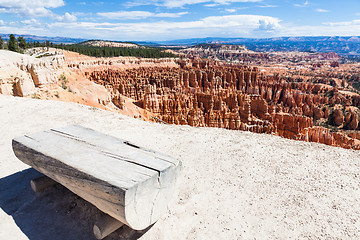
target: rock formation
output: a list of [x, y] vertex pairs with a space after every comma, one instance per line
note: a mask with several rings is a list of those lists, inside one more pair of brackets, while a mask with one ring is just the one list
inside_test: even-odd
[[[321, 78], [314, 78], [310, 81], [284, 74], [267, 74], [255, 67], [196, 58], [168, 59], [145, 59], [130, 57], [104, 58], [93, 58], [65, 51], [38, 59], [33, 57], [5, 51], [0, 54], [0, 93], [18, 96], [30, 96], [34, 93], [41, 93], [40, 98], [47, 99], [56, 99], [76, 102], [109, 110], [114, 110], [133, 117], [169, 123], [203, 127], [215, 127], [272, 134], [292, 139], [316, 142], [360, 150], [359, 119], [360, 96], [353, 92], [349, 93], [342, 89], [349, 84], [344, 80], [353, 76], [344, 71], [342, 80], [332, 70], [323, 74]], [[64, 84], [59, 76], [65, 73], [68, 82]], [[240, 49], [229, 49], [233, 51], [243, 51]], [[336, 56], [325, 56], [331, 58]]]
[[53, 56], [45, 57], [47, 60], [40, 59], [30, 56], [13, 52], [2, 50], [0, 50], [0, 93], [9, 95], [20, 96], [29, 96], [36, 92], [36, 87], [40, 87], [44, 85], [51, 84], [57, 82], [57, 75], [56, 70], [61, 67], [64, 61], [64, 55], [58, 54]]
[[[358, 107], [360, 103], [357, 95], [347, 96], [340, 93], [336, 87], [331, 87], [321, 84], [315, 84], [304, 82], [297, 82], [291, 79], [285, 80], [278, 76], [264, 76], [255, 68], [245, 66], [224, 64], [217, 61], [201, 60], [183, 60], [178, 62], [179, 67], [152, 67], [121, 70], [108, 69], [103, 71], [93, 71], [85, 74], [92, 81], [112, 89], [114, 102], [122, 95], [134, 99], [137, 105], [153, 113], [156, 118], [171, 124], [187, 124], [193, 126], [205, 126], [274, 134], [292, 139], [318, 142], [340, 147], [360, 149], [359, 141], [348, 136], [341, 131], [337, 132], [336, 127], [358, 130], [358, 116], [354, 111], [343, 113], [340, 106], [351, 106]], [[318, 120], [334, 126], [334, 130], [314, 125]]]
[[301, 62], [306, 62], [310, 63], [315, 67], [321, 67], [325, 62], [329, 62], [331, 67], [339, 67], [339, 63], [338, 60], [342, 58], [334, 52], [320, 53], [308, 52], [286, 51], [276, 52], [272, 51], [266, 52], [253, 51], [248, 49], [242, 45], [229, 44], [211, 43], [206, 44], [201, 44], [191, 47], [179, 50], [179, 53], [187, 57], [191, 57], [195, 56], [215, 60], [224, 60], [228, 62], [236, 63], [257, 64], [266, 65], [273, 64], [297, 62], [298, 65]]

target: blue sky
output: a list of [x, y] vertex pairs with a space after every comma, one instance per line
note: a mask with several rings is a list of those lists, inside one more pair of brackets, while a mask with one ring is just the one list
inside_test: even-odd
[[179, 0], [94, 1], [52, 0], [0, 0], [0, 33], [30, 34], [44, 36], [54, 36], [130, 41], [170, 40], [174, 39], [212, 37], [256, 37], [301, 36], [360, 36], [360, 0]]

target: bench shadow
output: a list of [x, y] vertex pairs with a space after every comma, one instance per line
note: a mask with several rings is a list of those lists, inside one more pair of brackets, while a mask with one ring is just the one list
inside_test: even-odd
[[[32, 168], [31, 168], [0, 179], [0, 208], [9, 215], [12, 216], [19, 229], [31, 240], [64, 240], [95, 239], [92, 228], [94, 223], [103, 213], [94, 206], [73, 193], [59, 184], [52, 187], [39, 194], [35, 194], [30, 187], [30, 180], [43, 175]], [[141, 231], [136, 231], [125, 225], [105, 238], [106, 240], [125, 239], [133, 240], [139, 238], [149, 230], [153, 226]]]

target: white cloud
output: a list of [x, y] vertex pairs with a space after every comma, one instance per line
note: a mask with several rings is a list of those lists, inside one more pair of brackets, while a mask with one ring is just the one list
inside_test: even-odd
[[355, 20], [343, 22], [327, 22], [320, 25], [306, 26], [308, 25], [298, 26], [288, 26], [284, 28], [283, 36], [317, 36], [358, 36], [360, 31], [360, 18], [359, 20]]
[[50, 9], [57, 8], [65, 5], [65, 2], [62, 0], [0, 0], [0, 13], [9, 13], [18, 14], [22, 16], [29, 16], [33, 18], [21, 21], [19, 22], [23, 24], [35, 26], [41, 24], [34, 18], [41, 17], [49, 17], [57, 21], [64, 22], [75, 22], [77, 19], [77, 17], [67, 12], [63, 15], [58, 15], [52, 12]]
[[88, 12], [72, 12], [71, 14], [77, 17], [91, 17], [93, 14], [94, 13]]
[[168, 13], [154, 13], [146, 11], [119, 11], [115, 12], [101, 12], [97, 13], [97, 15], [110, 19], [142, 19], [151, 17], [170, 18], [174, 18], [179, 17], [183, 15], [188, 14], [188, 12]]
[[205, 6], [210, 6], [225, 5], [236, 2], [260, 2], [263, 0], [181, 0], [183, 1], [175, 0], [164, 0], [162, 4], [164, 6], [169, 8], [173, 8], [182, 7], [186, 5], [190, 5], [202, 3], [210, 3]]
[[229, 9], [225, 9], [226, 12], [233, 13], [237, 11], [237, 9], [233, 8]]
[[246, 2], [262, 2], [262, 0], [212, 0], [215, 2], [221, 4], [227, 4], [239, 2], [245, 3]]
[[0, 0], [0, 12], [5, 13], [12, 13], [30, 16], [38, 16], [40, 17], [53, 15], [50, 9], [60, 7], [65, 5], [64, 1], [62, 0]]
[[32, 19], [28, 19], [21, 21], [22, 24], [31, 25], [38, 25], [41, 23], [39, 21], [33, 18]]
[[124, 2], [124, 6], [129, 8], [134, 7], [148, 5], [152, 5], [159, 6], [159, 0], [136, 0], [134, 1], [129, 1], [125, 3]]
[[77, 33], [79, 37], [97, 38], [119, 40], [161, 40], [181, 38], [206, 37], [210, 36], [229, 37], [261, 37], [268, 36], [269, 31], [273, 32], [281, 29], [280, 24], [280, 19], [267, 16], [253, 15], [227, 15], [223, 16], [213, 16], [204, 18], [197, 21], [179, 22], [171, 22], [165, 21], [133, 23], [108, 23], [82, 22], [71, 24], [60, 23], [48, 24], [49, 29], [53, 29], [59, 31]]
[[[4, 25], [0, 25], [0, 32], [9, 34], [11, 33], [15, 33], [20, 35], [24, 35], [29, 34], [42, 36], [45, 35], [49, 35], [51, 32], [47, 29], [42, 25], [25, 25], [23, 24], [19, 26], [18, 22], [8, 22]], [[56, 34], [57, 33], [53, 34], [56, 35]]]
[[274, 21], [273, 19], [260, 19], [259, 22], [259, 30], [268, 31], [274, 31], [281, 28], [280, 27], [280, 26], [278, 21]]
[[279, 6], [275, 5], [263, 4], [265, 5], [261, 5], [257, 7], [264, 8], [275, 8]]
[[360, 19], [355, 20], [342, 22], [325, 22], [324, 25], [335, 26], [356, 26], [358, 31], [360, 30], [358, 25], [360, 25]]
[[351, 21], [337, 22], [330, 22], [312, 26], [303, 26], [289, 25], [289, 23], [282, 23], [280, 19], [268, 16], [252, 15], [226, 15], [222, 16], [212, 16], [200, 19], [196, 21], [177, 21], [175, 22], [162, 20], [153, 22], [146, 21], [133, 23], [105, 22], [74, 22], [70, 24], [63, 22], [57, 22], [49, 24], [36, 24], [36, 22], [31, 23], [31, 18], [22, 23], [18, 22], [14, 23], [8, 22], [4, 25], [0, 22], [0, 32], [7, 33], [28, 34], [54, 36], [79, 37], [82, 38], [93, 38], [128, 41], [139, 40], [166, 40], [184, 38], [209, 37], [260, 37], [299, 36], [355, 36], [359, 35], [360, 29], [360, 19], [356, 19]]
[[220, 5], [227, 5], [232, 3], [236, 3], [243, 2], [241, 3], [250, 2], [261, 2], [264, 0], [147, 0], [149, 1], [141, 0], [137, 0], [137, 1], [126, 2], [126, 6], [130, 7], [144, 5], [152, 5], [161, 6], [169, 8], [180, 8], [185, 6], [186, 5], [191, 5], [195, 4], [208, 3], [203, 6], [212, 7]]
[[295, 7], [308, 7], [310, 4], [311, 3], [307, 0], [302, 4], [294, 4]]
[[234, 13], [238, 11], [239, 10], [244, 10], [249, 8], [247, 7], [238, 7], [236, 8], [229, 8], [223, 9], [225, 10], [221, 12], [231, 13]]
[[323, 9], [318, 8], [317, 10], [316, 8], [316, 12], [324, 13], [329, 12], [329, 10]]
[[171, 18], [181, 17], [180, 16], [188, 14], [188, 12], [180, 12], [178, 13], [158, 13], [153, 16], [156, 17]]
[[53, 19], [54, 17], [57, 21], [70, 23], [71, 22], [75, 22], [77, 21], [77, 17], [76, 16], [71, 14], [67, 12], [62, 16], [56, 15], [53, 16]]
[[203, 6], [208, 7], [215, 7], [220, 5], [218, 4], [212, 3], [210, 4], [206, 4]]

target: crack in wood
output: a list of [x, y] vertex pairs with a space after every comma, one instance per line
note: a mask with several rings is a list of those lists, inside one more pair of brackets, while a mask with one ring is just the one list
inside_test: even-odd
[[142, 149], [140, 147], [131, 143], [127, 141], [124, 141], [123, 143], [129, 146], [139, 149]]
[[27, 138], [28, 138], [36, 142], [40, 142], [31, 137], [26, 135], [23, 136]]
[[181, 162], [166, 155], [149, 150], [123, 140], [79, 126], [70, 126], [58, 129], [53, 129], [20, 137], [13, 140], [13, 151], [18, 158], [61, 184], [76, 194], [93, 204], [99, 209], [117, 219], [135, 230], [141, 230], [156, 222], [167, 205], [175, 187], [174, 183], [181, 168]]
[[[105, 154], [110, 157], [120, 160], [130, 163], [146, 168], [157, 172], [159, 176], [161, 171], [157, 169], [145, 165], [131, 160], [118, 155], [106, 152], [102, 152]], [[148, 176], [152, 176], [150, 175], [144, 174], [144, 175]]]

